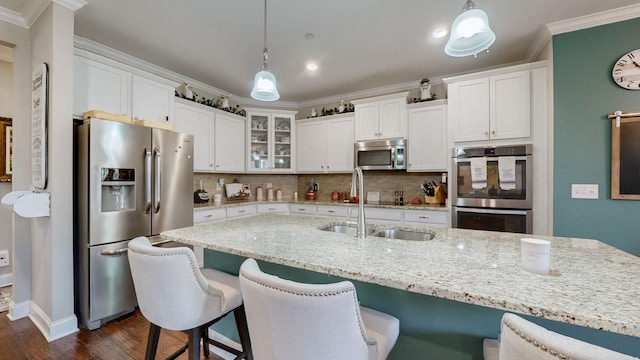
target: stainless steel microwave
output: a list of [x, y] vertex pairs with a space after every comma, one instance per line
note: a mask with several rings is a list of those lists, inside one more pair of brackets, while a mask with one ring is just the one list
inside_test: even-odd
[[406, 149], [407, 141], [403, 138], [393, 138], [389, 139], [359, 141], [355, 143], [355, 162], [356, 166], [364, 170], [402, 170], [406, 169]]

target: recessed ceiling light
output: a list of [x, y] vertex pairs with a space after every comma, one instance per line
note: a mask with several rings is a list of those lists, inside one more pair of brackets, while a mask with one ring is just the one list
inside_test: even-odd
[[315, 63], [308, 63], [306, 66], [307, 69], [311, 71], [316, 71], [318, 69], [318, 65]]
[[314, 38], [314, 34], [310, 33], [306, 33], [308, 34], [305, 34], [305, 38], [309, 40], [313, 39]]
[[447, 29], [443, 28], [439, 28], [434, 31], [433, 36], [435, 38], [442, 38], [446, 36], [448, 32]]

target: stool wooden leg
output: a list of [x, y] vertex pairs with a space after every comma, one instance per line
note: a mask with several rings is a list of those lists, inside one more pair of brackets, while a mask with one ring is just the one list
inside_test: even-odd
[[209, 328], [205, 325], [200, 328], [201, 338], [202, 339], [203, 353], [205, 357], [208, 357], [210, 352], [209, 347], [209, 343], [210, 343], [208, 335]]
[[200, 347], [201, 335], [200, 328], [196, 327], [188, 331], [188, 359], [193, 360], [200, 360]]
[[157, 347], [161, 328], [151, 322], [150, 325], [148, 336], [146, 352], [145, 357], [146, 360], [154, 360], [156, 355]]
[[[242, 305], [234, 310], [234, 315], [242, 347], [243, 351], [243, 357], [248, 360], [253, 360], [253, 356], [251, 346], [246, 316], [244, 308], [244, 305]], [[240, 356], [237, 358], [241, 358]]]

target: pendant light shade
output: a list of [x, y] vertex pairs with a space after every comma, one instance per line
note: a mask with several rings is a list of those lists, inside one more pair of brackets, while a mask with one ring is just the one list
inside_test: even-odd
[[275, 76], [272, 73], [268, 71], [268, 61], [267, 38], [267, 1], [265, 0], [264, 3], [264, 39], [263, 62], [262, 69], [255, 75], [254, 86], [251, 92], [251, 97], [260, 101], [273, 101], [278, 100], [280, 96], [277, 89]]
[[472, 55], [476, 56], [479, 52], [487, 50], [495, 41], [495, 35], [489, 25], [488, 18], [485, 12], [476, 8], [472, 0], [467, 0], [463, 8], [463, 12], [454, 20], [451, 31], [451, 35], [445, 47], [445, 54], [455, 57], [462, 57]]

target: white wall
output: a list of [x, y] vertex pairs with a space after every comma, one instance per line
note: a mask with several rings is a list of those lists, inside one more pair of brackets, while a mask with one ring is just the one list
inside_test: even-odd
[[[0, 117], [12, 118], [13, 114], [13, 68], [12, 63], [8, 61], [0, 60]], [[9, 249], [10, 259], [10, 263], [12, 263], [12, 217], [10, 212], [0, 210], [0, 250]], [[0, 268], [0, 286], [7, 284], [12, 282], [11, 270], [11, 266]], [[7, 193], [11, 191], [11, 183], [0, 183], [0, 199]], [[0, 48], [10, 49], [0, 45]], [[10, 54], [13, 51], [5, 51]]]

